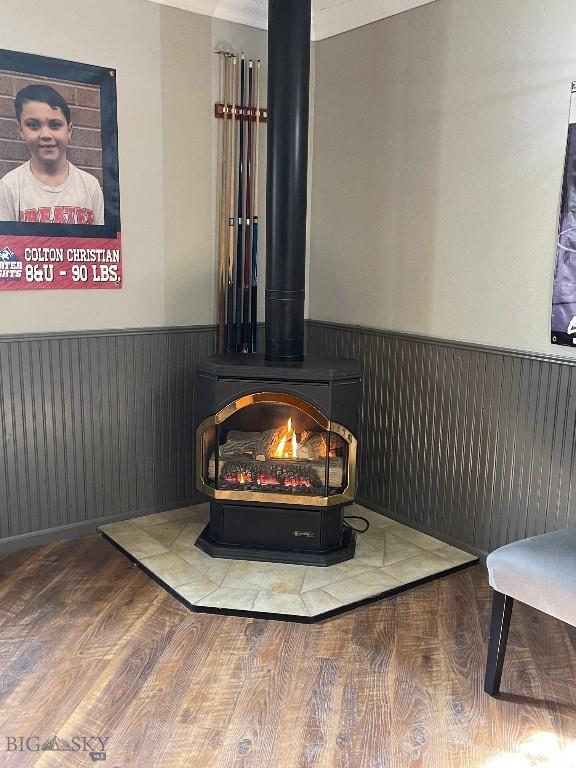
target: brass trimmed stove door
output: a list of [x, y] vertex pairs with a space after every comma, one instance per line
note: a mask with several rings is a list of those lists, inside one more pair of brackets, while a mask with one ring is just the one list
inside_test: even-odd
[[328, 507], [354, 500], [356, 488], [356, 467], [357, 439], [347, 428], [328, 419], [311, 404], [293, 395], [276, 392], [257, 392], [237, 399], [199, 425], [196, 432], [196, 453], [197, 489], [212, 498], [221, 500]]

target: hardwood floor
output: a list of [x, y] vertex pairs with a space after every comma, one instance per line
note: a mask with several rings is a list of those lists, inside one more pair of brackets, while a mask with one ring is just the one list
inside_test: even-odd
[[[105, 766], [148, 768], [298, 768], [317, 765], [322, 768], [506, 768], [576, 766], [576, 632], [557, 621], [516, 603], [502, 682], [503, 700], [492, 700], [482, 690], [491, 596], [483, 567], [477, 567], [313, 626], [190, 613], [105, 541], [94, 537], [11, 554], [0, 559], [0, 766], [86, 766], [94, 764], [84, 747], [98, 751], [97, 739], [85, 745], [81, 737], [107, 737]], [[57, 736], [59, 746], [78, 746], [80, 751], [33, 751], [39, 745]], [[28, 737], [30, 750], [6, 750], [21, 744], [19, 737]]]

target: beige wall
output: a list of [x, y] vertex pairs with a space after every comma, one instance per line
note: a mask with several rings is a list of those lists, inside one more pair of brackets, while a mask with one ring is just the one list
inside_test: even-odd
[[576, 4], [558, 0], [437, 0], [437, 2], [316, 44], [315, 139], [314, 152], [310, 291], [311, 317], [549, 353], [563, 352], [548, 343], [556, 222], [567, 128], [570, 82], [576, 78], [574, 39]]
[[161, 60], [161, 97], [163, 120], [164, 259], [164, 309], [162, 325], [208, 324], [214, 321], [214, 229], [212, 200], [213, 184], [211, 148], [212, 144], [213, 102], [211, 81], [213, 61], [210, 18], [162, 6], [160, 16]]
[[[556, 219], [566, 131], [570, 81], [576, 77], [576, 63], [571, 32], [576, 26], [576, 6], [560, 0], [437, 0], [437, 2], [315, 44], [314, 149], [312, 175], [309, 313], [312, 317], [546, 352], [564, 351], [548, 343]], [[137, 0], [59, 3], [59, 14], [38, 16], [38, 5], [30, 0], [2, 0], [0, 47], [114, 67], [118, 70], [118, 109], [124, 279], [121, 291], [1, 292], [4, 333], [213, 323], [216, 319], [215, 238], [217, 128], [211, 106], [218, 96], [217, 59], [211, 50], [221, 44], [265, 59], [266, 35], [260, 31]], [[260, 255], [260, 319], [263, 315], [265, 231], [262, 225]], [[264, 182], [261, 176], [261, 224], [264, 220]]]
[[[214, 323], [216, 317], [215, 298], [213, 143], [215, 137], [213, 111], [215, 92], [212, 76], [217, 66], [210, 18], [139, 0], [102, 0], [97, 5], [83, 0], [60, 0], [56, 13], [39, 13], [38, 4], [32, 0], [1, 0], [0, 47], [117, 68], [119, 154], [124, 283], [120, 291], [33, 291], [0, 293], [3, 321], [0, 333], [13, 333]], [[263, 32], [229, 23], [226, 36], [235, 47], [248, 46], [253, 38], [262, 46]]]

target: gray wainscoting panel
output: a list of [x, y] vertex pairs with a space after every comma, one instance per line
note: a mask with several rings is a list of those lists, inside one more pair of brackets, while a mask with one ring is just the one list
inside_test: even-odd
[[214, 327], [197, 327], [76, 334], [58, 334], [29, 337], [0, 337], [0, 539], [90, 522], [183, 504], [195, 497], [193, 421], [193, 365], [214, 352], [215, 334]]
[[359, 449], [359, 497], [375, 507], [484, 553], [516, 539], [576, 524], [576, 500], [571, 478], [575, 467], [576, 369], [570, 361], [373, 330], [307, 321], [309, 353], [359, 358], [363, 367], [363, 376]]
[[[308, 353], [355, 357], [362, 362], [363, 376], [359, 449], [359, 498], [369, 505], [484, 553], [518, 538], [576, 524], [576, 499], [571, 480], [576, 461], [576, 369], [567, 361], [386, 332], [307, 321]], [[215, 329], [211, 326], [0, 338], [0, 542], [20, 537], [35, 544], [35, 533], [85, 529], [102, 521], [185, 504], [195, 500], [193, 417], [193, 363], [214, 353]]]

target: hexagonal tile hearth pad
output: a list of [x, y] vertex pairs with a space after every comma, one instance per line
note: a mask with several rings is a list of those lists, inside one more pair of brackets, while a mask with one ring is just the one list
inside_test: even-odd
[[476, 563], [476, 557], [430, 536], [358, 505], [346, 508], [346, 515], [359, 515], [371, 522], [368, 531], [358, 535], [354, 559], [332, 566], [322, 567], [212, 558], [195, 546], [195, 540], [209, 520], [209, 503], [135, 518], [102, 526], [99, 531], [134, 562], [192, 610], [254, 616], [305, 622], [313, 622], [393, 594]]

